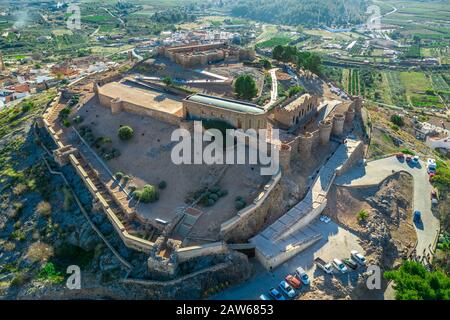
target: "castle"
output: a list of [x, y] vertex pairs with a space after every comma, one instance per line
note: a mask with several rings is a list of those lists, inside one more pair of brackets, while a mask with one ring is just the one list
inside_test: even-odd
[[167, 58], [185, 68], [200, 66], [215, 62], [224, 61], [234, 61], [255, 60], [255, 52], [251, 49], [246, 49], [230, 46], [225, 43], [214, 43], [212, 44], [193, 44], [177, 46], [166, 46], [158, 48], [158, 54]]

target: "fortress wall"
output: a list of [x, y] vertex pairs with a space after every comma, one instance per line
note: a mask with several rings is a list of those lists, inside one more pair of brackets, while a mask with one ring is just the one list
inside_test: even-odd
[[336, 175], [338, 176], [342, 174], [347, 170], [353, 166], [357, 162], [363, 159], [364, 157], [364, 145], [365, 144], [361, 143], [356, 146], [355, 150], [351, 153], [349, 157], [346, 161], [341, 167], [336, 170]]
[[82, 167], [79, 162], [73, 154], [69, 155], [69, 160], [76, 170], [78, 174], [89, 190], [92, 195], [94, 199], [100, 203], [102, 209], [113, 226], [115, 230], [122, 240], [127, 247], [145, 253], [149, 253], [153, 247], [154, 244], [151, 242], [134, 236], [129, 234], [123, 224], [114, 212], [109, 206], [105, 198], [100, 194], [95, 186], [92, 181]]
[[177, 249], [176, 253], [178, 257], [178, 263], [184, 262], [188, 260], [200, 257], [209, 255], [222, 254], [229, 252], [227, 245], [223, 242], [215, 242], [211, 243], [202, 245], [186, 247]]
[[177, 115], [164, 112], [157, 110], [151, 109], [128, 102], [110, 98], [100, 93], [98, 94], [99, 100], [101, 105], [105, 107], [110, 108], [113, 114], [118, 112], [123, 111], [133, 114], [150, 117], [173, 125], [178, 126], [180, 122], [181, 117]]
[[282, 199], [281, 186], [278, 185], [281, 178], [281, 170], [276, 175], [274, 175], [268, 184], [264, 187], [264, 191], [254, 200], [252, 204], [241, 210], [232, 218], [221, 224], [220, 233], [224, 239], [226, 241], [239, 243], [247, 240], [258, 232], [266, 222], [269, 216], [273, 214], [273, 210], [279, 209]]
[[265, 256], [256, 248], [255, 251], [255, 256], [260, 263], [267, 269], [265, 270], [270, 270], [278, 266], [295, 256], [309, 247], [313, 244], [322, 238], [318, 236], [313, 236], [294, 246], [289, 248], [281, 254], [273, 256], [269, 259]]
[[188, 115], [196, 117], [200, 119], [204, 118], [213, 119], [213, 118], [226, 121], [235, 127], [245, 130], [252, 128], [253, 129], [267, 129], [267, 123], [266, 114], [255, 115], [236, 112], [208, 105], [204, 105], [196, 102], [187, 100], [183, 100], [183, 118], [186, 118]]

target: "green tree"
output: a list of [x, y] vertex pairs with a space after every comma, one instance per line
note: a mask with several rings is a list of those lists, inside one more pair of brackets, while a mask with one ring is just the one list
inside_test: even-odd
[[296, 85], [291, 87], [290, 87], [287, 92], [287, 96], [290, 97], [291, 97], [305, 90], [304, 89], [302, 86]]
[[394, 270], [385, 272], [384, 276], [386, 279], [394, 281], [395, 296], [397, 300], [450, 300], [450, 279], [446, 274], [441, 271], [429, 271], [420, 263], [413, 261], [404, 261], [398, 270]]
[[173, 81], [171, 77], [167, 76], [162, 79], [164, 80], [162, 80], [165, 85], [169, 86], [173, 84]]
[[132, 128], [128, 126], [121, 126], [118, 131], [118, 135], [121, 140], [128, 140], [132, 138], [134, 134], [134, 132]]
[[256, 84], [253, 78], [249, 75], [242, 75], [237, 78], [235, 82], [234, 89], [234, 90], [238, 97], [243, 98], [249, 100], [255, 97], [257, 93], [257, 89]]
[[266, 59], [262, 59], [260, 62], [261, 66], [265, 69], [269, 69], [273, 66], [272, 65], [270, 61]]
[[392, 115], [390, 119], [391, 122], [400, 127], [404, 126], [405, 123], [404, 122], [403, 118], [399, 115]]
[[275, 46], [272, 52], [272, 57], [277, 60], [282, 60], [282, 58], [284, 54], [284, 47], [282, 45], [279, 45]]

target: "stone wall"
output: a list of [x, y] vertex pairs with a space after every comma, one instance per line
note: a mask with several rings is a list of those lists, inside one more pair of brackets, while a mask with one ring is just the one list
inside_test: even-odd
[[256, 198], [252, 204], [241, 210], [234, 217], [223, 223], [222, 222], [220, 233], [225, 241], [235, 243], [244, 242], [257, 233], [266, 223], [273, 214], [277, 215], [282, 203], [282, 188], [279, 182], [281, 178], [281, 171], [275, 175], [265, 187], [263, 192]]
[[178, 115], [164, 112], [153, 109], [151, 109], [125, 101], [118, 99], [113, 99], [100, 93], [98, 94], [99, 100], [101, 105], [105, 107], [110, 108], [112, 113], [117, 113], [123, 111], [133, 114], [150, 117], [170, 124], [178, 126], [181, 119], [182, 118]]
[[255, 115], [237, 112], [209, 105], [204, 105], [193, 101], [183, 100], [183, 118], [212, 119], [224, 120], [232, 125], [236, 128], [245, 130], [250, 129], [267, 129], [267, 123], [266, 114]]

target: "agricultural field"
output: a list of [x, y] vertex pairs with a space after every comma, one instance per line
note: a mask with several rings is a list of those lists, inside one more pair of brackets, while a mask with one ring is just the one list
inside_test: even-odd
[[290, 43], [292, 39], [289, 37], [278, 36], [262, 42], [259, 42], [256, 46], [260, 48], [270, 48], [280, 45], [284, 46]]
[[360, 95], [361, 93], [360, 83], [359, 78], [359, 70], [357, 69], [350, 69], [348, 73], [347, 88], [347, 92], [351, 94], [352, 95]]

